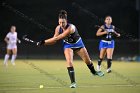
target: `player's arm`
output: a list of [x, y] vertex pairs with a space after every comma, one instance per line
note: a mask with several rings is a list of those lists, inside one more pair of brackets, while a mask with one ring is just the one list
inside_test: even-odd
[[55, 30], [54, 36], [52, 37], [55, 37], [59, 35], [59, 32], [60, 26], [57, 26]]
[[4, 40], [8, 45], [9, 41], [9, 32], [4, 39]]
[[59, 30], [60, 26], [57, 26], [55, 30], [55, 33], [53, 37], [49, 39], [44, 40], [37, 43], [37, 45], [52, 45], [56, 43], [57, 41], [62, 39], [68, 35], [72, 32], [71, 27], [68, 27], [66, 31], [61, 34], [59, 34]]
[[21, 41], [18, 37], [17, 39], [17, 42], [20, 43], [21, 43]]
[[105, 34], [108, 34], [108, 32], [104, 30], [104, 26], [101, 26], [98, 30], [96, 34], [96, 36], [101, 36]]
[[60, 40], [64, 38], [75, 31], [73, 30], [72, 26], [69, 26], [65, 31], [57, 36], [56, 36], [53, 38], [57, 41]]
[[5, 36], [4, 40], [8, 45], [9, 40], [9, 39], [10, 38], [6, 37]]
[[[55, 30], [54, 36], [52, 38], [44, 40], [37, 42], [38, 47], [39, 46], [43, 45], [47, 45], [48, 44], [48, 45], [52, 45], [56, 43], [56, 40], [55, 42], [54, 37], [58, 36], [59, 34], [59, 26], [57, 26]], [[47, 43], [47, 44], [46, 44], [46, 43]]]
[[55, 30], [54, 36], [52, 38], [44, 40], [44, 45], [52, 45], [56, 43], [55, 36], [56, 38], [59, 34], [59, 32], [60, 26], [57, 26]]
[[[119, 33], [114, 30], [113, 33], [117, 36], [115, 37], [120, 37], [120, 33]], [[113, 26], [113, 29], [115, 29], [115, 26]]]
[[56, 31], [56, 34], [54, 35], [55, 36], [49, 39], [45, 40], [45, 44], [43, 45], [51, 45], [64, 38], [70, 34], [72, 32], [71, 27], [68, 27], [67, 30], [60, 34], [59, 33], [59, 29], [56, 29], [55, 33]]

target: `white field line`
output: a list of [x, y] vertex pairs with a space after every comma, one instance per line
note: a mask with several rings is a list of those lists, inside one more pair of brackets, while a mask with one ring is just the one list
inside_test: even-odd
[[[137, 86], [131, 85], [121, 85], [117, 84], [119, 85], [115, 84], [117, 85], [99, 85], [85, 86], [77, 86], [77, 88], [88, 88], [101, 87], [111, 86], [112, 87], [137, 87], [135, 86], [140, 87], [140, 85], [135, 85]], [[5, 88], [1, 89], [0, 87], [0, 91], [4, 91], [9, 90], [7, 91], [12, 90], [34, 90], [39, 89], [41, 88], [37, 87], [39, 88], [36, 87], [32, 88], [34, 87], [30, 88], [32, 87], [28, 88], [30, 87], [26, 88], [28, 87], [24, 88], [13, 88], [7, 89]], [[69, 88], [69, 86], [67, 87], [49, 87], [45, 86], [46, 87], [40, 89], [43, 89], [58, 89], [65, 88]]]

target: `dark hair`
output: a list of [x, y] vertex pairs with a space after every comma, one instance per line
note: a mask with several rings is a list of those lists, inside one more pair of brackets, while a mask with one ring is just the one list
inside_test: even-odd
[[15, 25], [11, 25], [10, 28], [11, 29], [13, 27], [17, 28], [16, 27]]
[[112, 19], [113, 18], [109, 15], [105, 16], [105, 20], [108, 16], [109, 17]]
[[64, 10], [60, 10], [59, 14], [59, 18], [66, 19], [67, 19], [67, 12]]
[[15, 25], [11, 25], [10, 27], [17, 27]]

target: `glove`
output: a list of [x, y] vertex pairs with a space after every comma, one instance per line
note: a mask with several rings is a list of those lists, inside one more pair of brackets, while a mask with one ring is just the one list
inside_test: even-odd
[[44, 40], [37, 42], [37, 46], [40, 46], [45, 44], [45, 40]]
[[18, 40], [19, 45], [21, 42], [21, 40]]

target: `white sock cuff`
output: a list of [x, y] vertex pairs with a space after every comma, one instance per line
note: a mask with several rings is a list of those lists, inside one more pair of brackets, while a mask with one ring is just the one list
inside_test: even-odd
[[12, 57], [16, 57], [18, 55], [14, 55], [13, 53]]
[[4, 55], [9, 58], [10, 55], [8, 54]]

